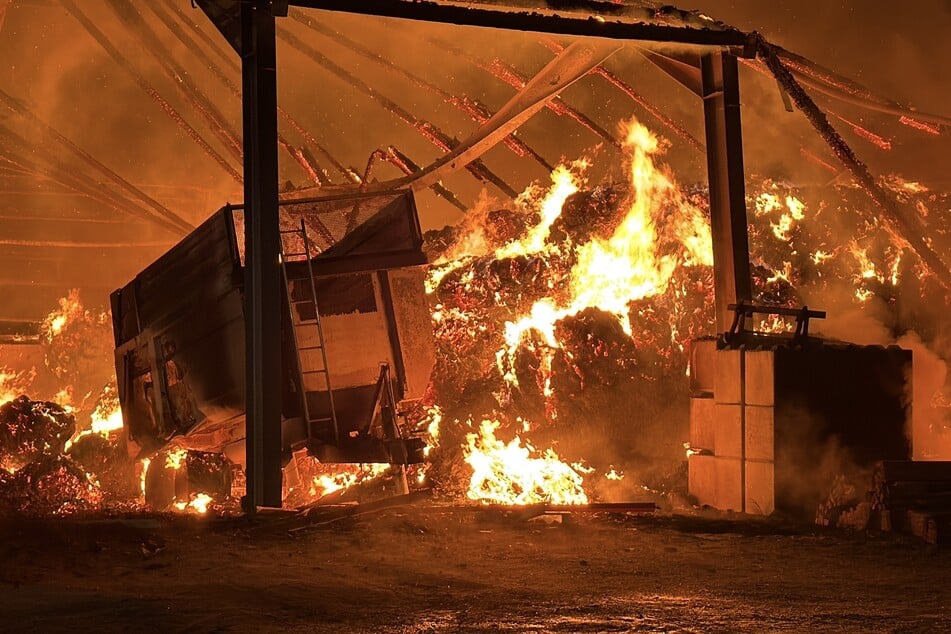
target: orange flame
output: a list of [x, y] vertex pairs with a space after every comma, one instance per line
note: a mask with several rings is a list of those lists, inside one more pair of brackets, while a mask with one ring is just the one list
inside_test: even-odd
[[495, 433], [500, 426], [499, 422], [484, 419], [476, 432], [468, 434], [463, 457], [473, 470], [467, 494], [470, 499], [481, 502], [509, 505], [548, 503], [559, 505], [588, 504], [588, 499], [583, 487], [583, 476], [574, 468], [561, 460], [557, 453], [551, 448], [539, 453], [529, 444], [523, 444], [519, 435], [507, 444], [497, 438]]
[[181, 512], [190, 512], [198, 514], [206, 514], [209, 509], [210, 504], [213, 502], [213, 498], [204, 493], [191, 494], [189, 501], [180, 501], [173, 504], [174, 509]]
[[[631, 189], [627, 214], [610, 238], [594, 238], [576, 248], [577, 261], [571, 272], [568, 301], [544, 298], [535, 303], [528, 315], [505, 325], [505, 345], [496, 355], [500, 369], [507, 382], [517, 385], [512, 366], [519, 347], [529, 331], [537, 331], [550, 349], [559, 347], [554, 334], [555, 323], [592, 307], [614, 314], [626, 333], [632, 334], [633, 329], [628, 312], [630, 302], [664, 293], [678, 264], [712, 266], [712, 241], [709, 225], [703, 212], [685, 198], [668, 167], [655, 164], [654, 157], [662, 153], [662, 143], [644, 126], [633, 120], [628, 123], [625, 145], [630, 160], [629, 173]], [[549, 201], [564, 201], [577, 187], [576, 181], [566, 181], [573, 172], [559, 168], [553, 175], [554, 184], [542, 206], [547, 209]], [[551, 224], [557, 216], [547, 217], [543, 214], [543, 231], [529, 235], [546, 235]], [[537, 241], [530, 239], [519, 243], [534, 246]], [[543, 354], [542, 366], [550, 364], [550, 359]], [[504, 254], [509, 255], [514, 251], [506, 247]], [[665, 213], [673, 207], [677, 213]], [[546, 379], [545, 392], [550, 388]]]
[[85, 312], [79, 296], [79, 289], [71, 289], [66, 296], [58, 300], [59, 308], [54, 310], [44, 319], [42, 331], [49, 342], [59, 334], [72, 322], [83, 317]]
[[320, 474], [313, 477], [309, 492], [312, 498], [319, 499], [329, 494], [349, 488], [359, 483], [365, 482], [380, 476], [387, 472], [390, 468], [390, 464], [373, 464], [333, 465], [334, 473]]

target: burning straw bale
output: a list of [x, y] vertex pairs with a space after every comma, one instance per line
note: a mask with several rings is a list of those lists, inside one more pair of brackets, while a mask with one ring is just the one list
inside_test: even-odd
[[0, 406], [0, 467], [16, 469], [43, 456], [57, 456], [63, 453], [67, 442], [75, 432], [76, 424], [74, 416], [56, 403], [33, 401], [24, 395], [16, 399]]
[[133, 464], [115, 438], [107, 438], [97, 433], [76, 434], [76, 418], [68, 409], [51, 402], [38, 401], [22, 396], [0, 407], [0, 513], [18, 512], [39, 515], [58, 515], [99, 510], [104, 506], [133, 505], [137, 495]]
[[38, 515], [61, 515], [98, 510], [101, 506], [102, 493], [98, 485], [89, 474], [67, 456], [60, 455], [56, 456], [45, 455], [20, 469], [5, 482], [0, 479], [0, 510], [4, 511]]

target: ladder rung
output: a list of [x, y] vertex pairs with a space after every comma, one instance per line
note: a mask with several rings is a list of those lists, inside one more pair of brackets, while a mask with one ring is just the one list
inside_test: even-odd
[[333, 418], [329, 417], [325, 417], [323, 418], [319, 418], [311, 419], [307, 422], [311, 423], [332, 422], [333, 422]]
[[294, 325], [296, 327], [310, 326], [314, 326], [318, 325], [319, 322], [316, 320], [306, 320], [308, 321], [295, 322]]
[[318, 350], [324, 348], [324, 346], [320, 345], [316, 345], [314, 346], [298, 347], [297, 350], [300, 351]]
[[315, 302], [311, 299], [306, 299], [302, 300], [292, 300], [290, 303], [295, 305], [307, 303], [313, 304]]
[[319, 369], [317, 370], [306, 370], [301, 372], [301, 374], [305, 375], [314, 374], [325, 374], [329, 371], [326, 369]]
[[285, 235], [291, 234], [293, 233], [300, 234], [302, 233], [301, 229], [297, 228], [293, 229], [287, 230], [280, 230], [280, 234]]

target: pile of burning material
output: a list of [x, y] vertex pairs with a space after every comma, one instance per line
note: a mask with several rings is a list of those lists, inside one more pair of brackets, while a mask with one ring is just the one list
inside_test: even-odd
[[177, 511], [204, 514], [211, 510], [218, 514], [238, 511], [237, 499], [232, 494], [235, 471], [234, 465], [222, 454], [189, 450], [178, 448], [160, 452], [143, 465], [142, 490], [147, 506], [156, 511]]
[[[135, 463], [127, 455], [122, 434], [122, 418], [111, 363], [111, 339], [109, 312], [84, 309], [77, 291], [72, 290], [39, 326], [42, 363], [26, 367], [0, 370], [0, 493], [0, 511], [44, 515], [107, 510], [115, 512], [140, 509], [140, 493]], [[22, 394], [41, 395], [36, 401]], [[15, 355], [33, 360], [36, 355]]]
[[0, 468], [14, 472], [44, 456], [57, 456], [63, 454], [69, 440], [75, 432], [76, 424], [74, 416], [64, 408], [52, 402], [36, 402], [23, 395], [0, 406]]
[[35, 402], [22, 395], [0, 407], [0, 512], [9, 513], [13, 512], [46, 515], [58, 515], [99, 509], [101, 501], [101, 492], [93, 477], [76, 462], [64, 453], [67, 443], [74, 433], [76, 423], [72, 414], [62, 407], [50, 402]]
[[[460, 228], [427, 235], [434, 258], [429, 280], [437, 345], [433, 399], [446, 421], [464, 421], [440, 426], [439, 444], [428, 477], [437, 490], [453, 493], [468, 479], [467, 498], [496, 503], [587, 503], [584, 481], [605, 480], [612, 464], [637, 464], [643, 479], [652, 468], [677, 469], [683, 435], [671, 421], [685, 418], [686, 384], [672, 375], [683, 373], [687, 363], [682, 341], [712, 329], [711, 238], [703, 210], [678, 188], [667, 168], [655, 162], [664, 145], [637, 122], [627, 125], [628, 175], [627, 181], [585, 190], [586, 159], [555, 169], [550, 188], [530, 187], [510, 209], [478, 209]], [[623, 483], [621, 496], [644, 495], [632, 479]], [[557, 445], [570, 439], [569, 450]]]
[[[531, 187], [510, 206], [483, 201], [460, 225], [425, 235], [432, 264], [428, 282], [438, 349], [429, 414], [421, 416], [420, 428], [438, 426], [438, 445], [426, 477], [437, 491], [458, 495], [469, 479], [467, 497], [483, 501], [520, 500], [527, 486], [519, 481], [520, 460], [493, 460], [514, 441], [528, 448], [528, 459], [553, 456], [570, 470], [558, 482], [579, 480], [582, 490], [599, 489], [613, 463], [628, 471], [627, 494], [644, 492], [640, 485], [667, 492], [676, 487], [675, 471], [682, 473], [688, 397], [686, 341], [713, 332], [711, 248], [706, 190], [682, 190], [658, 159], [664, 144], [634, 121], [625, 133], [629, 177], [626, 182], [585, 189], [586, 160], [557, 167], [550, 188]], [[805, 189], [771, 179], [748, 189], [755, 302], [800, 307], [808, 301], [839, 311], [859, 309], [879, 297], [896, 335], [919, 325], [926, 289], [937, 282], [921, 275], [917, 259], [886, 236], [862, 191], [849, 185]], [[938, 227], [949, 212], [948, 198], [893, 176], [885, 183]], [[786, 331], [793, 326], [776, 317], [757, 325], [757, 330]], [[471, 478], [474, 461], [489, 471], [491, 478]], [[545, 484], [535, 494], [542, 500], [556, 490]]]

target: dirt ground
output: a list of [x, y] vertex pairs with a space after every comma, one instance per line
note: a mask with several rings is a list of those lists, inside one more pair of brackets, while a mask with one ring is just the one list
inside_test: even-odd
[[284, 516], [261, 517], [253, 526], [243, 519], [145, 517], [129, 519], [6, 520], [0, 523], [0, 631], [270, 632], [361, 632], [402, 633], [511, 631], [516, 632], [697, 632], [762, 631], [826, 632], [951, 631], [951, 586], [946, 582], [951, 551], [896, 537], [849, 534], [803, 525], [716, 516], [572, 514], [527, 520], [513, 515], [427, 506], [397, 508], [293, 532], [301, 524]]

